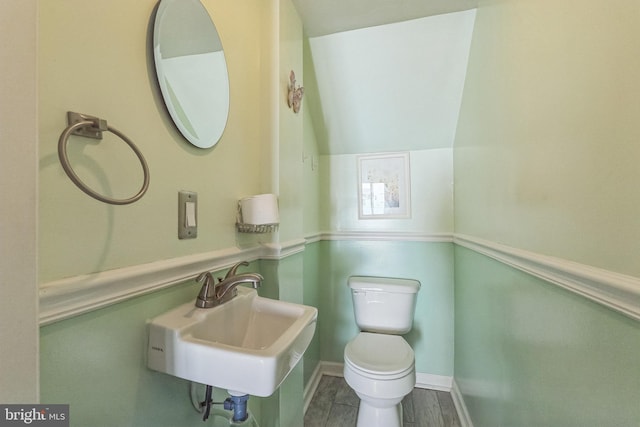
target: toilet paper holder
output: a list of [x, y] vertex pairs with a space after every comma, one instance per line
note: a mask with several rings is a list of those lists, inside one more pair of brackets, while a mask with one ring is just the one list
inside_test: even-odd
[[236, 223], [237, 231], [244, 233], [268, 233], [275, 232], [278, 228], [279, 224], [268, 224], [256, 225], [252, 224]]
[[238, 201], [236, 224], [237, 230], [244, 233], [266, 233], [275, 232], [279, 225], [278, 200], [276, 194], [261, 194], [244, 198]]

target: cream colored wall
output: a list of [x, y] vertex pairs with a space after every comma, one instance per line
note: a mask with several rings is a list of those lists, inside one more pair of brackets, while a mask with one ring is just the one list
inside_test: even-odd
[[478, 11], [456, 143], [456, 231], [512, 246], [640, 277], [638, 258], [640, 192], [636, 190], [639, 179], [640, 137], [640, 78], [640, 29], [637, 25], [640, 7], [636, 0], [623, 0], [612, 3], [593, 1], [483, 1]]
[[[302, 54], [302, 43], [303, 37], [302, 24], [295, 8], [290, 0], [280, 0], [279, 45], [279, 69], [277, 81], [277, 110], [279, 114], [279, 136], [278, 140], [279, 160], [279, 180], [278, 184], [281, 220], [280, 233], [280, 239], [284, 241], [302, 237], [303, 227], [302, 209], [303, 181], [302, 169], [303, 135], [303, 111], [296, 114], [287, 105], [288, 88], [290, 71], [294, 71], [296, 75], [297, 85], [304, 85]], [[301, 108], [304, 110], [304, 100]]]
[[309, 38], [303, 38], [303, 62], [305, 95], [301, 112], [303, 116], [303, 175], [305, 192], [303, 198], [304, 213], [303, 218], [304, 236], [312, 235], [320, 231], [320, 213], [324, 202], [320, 197], [320, 190], [324, 177], [320, 175], [319, 169], [320, 157], [318, 143], [318, 132], [314, 126], [314, 111], [320, 111], [317, 94], [317, 90], [315, 86], [316, 78], [310, 51]]
[[320, 157], [320, 169], [323, 176], [328, 177], [323, 183], [323, 198], [326, 202], [322, 204], [323, 229], [338, 231], [382, 231], [437, 234], [453, 232], [453, 148], [443, 148], [427, 150], [410, 151], [411, 193], [411, 219], [358, 219], [358, 156], [349, 154], [325, 156]]
[[[266, 8], [263, 2], [203, 1], [215, 21], [226, 51], [230, 80], [231, 109], [226, 129], [220, 142], [213, 149], [203, 150], [192, 147], [178, 134], [164, 108], [155, 79], [149, 45], [152, 34], [155, 0], [136, 1], [114, 0], [92, 4], [89, 12], [86, 2], [75, 0], [39, 3], [39, 49], [40, 207], [39, 211], [40, 241], [40, 283], [63, 278], [235, 246], [237, 239], [234, 226], [237, 199], [265, 191], [264, 176], [270, 173], [269, 157], [274, 145], [262, 117], [268, 105], [268, 94], [262, 73], [272, 41], [261, 37], [271, 23], [265, 18]], [[148, 193], [139, 202], [126, 206], [109, 206], [90, 198], [73, 185], [62, 170], [56, 153], [58, 136], [65, 127], [67, 109], [102, 117], [136, 143], [149, 163], [151, 178]], [[120, 197], [134, 194], [142, 182], [140, 167], [125, 145], [112, 134], [99, 144], [75, 137], [70, 140], [69, 151], [72, 163], [83, 179], [98, 191]], [[199, 198], [197, 239], [177, 240], [177, 194], [179, 190], [196, 191]]]
[[1, 403], [23, 403], [38, 402], [39, 396], [37, 298], [37, 155], [37, 99], [36, 76], [37, 10], [35, 1], [21, 0], [0, 1], [0, 68], [0, 166], [0, 283], [0, 398]]

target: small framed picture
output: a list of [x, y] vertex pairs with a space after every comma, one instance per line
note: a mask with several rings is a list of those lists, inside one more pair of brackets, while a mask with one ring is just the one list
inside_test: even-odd
[[408, 151], [400, 153], [387, 153], [357, 156], [358, 168], [358, 185], [359, 219], [411, 218], [410, 187], [410, 159]]

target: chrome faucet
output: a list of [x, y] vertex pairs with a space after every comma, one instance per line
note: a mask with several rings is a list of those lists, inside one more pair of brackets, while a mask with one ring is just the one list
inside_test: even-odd
[[259, 273], [250, 273], [236, 274], [238, 267], [243, 266], [249, 266], [248, 262], [244, 261], [234, 265], [228, 272], [224, 279], [219, 279], [219, 283], [214, 284], [214, 279], [210, 272], [202, 272], [195, 280], [203, 284], [195, 303], [196, 307], [203, 308], [211, 308], [224, 303], [234, 298], [237, 294], [236, 288], [239, 284], [248, 283], [252, 284], [253, 288], [258, 288], [264, 279]]

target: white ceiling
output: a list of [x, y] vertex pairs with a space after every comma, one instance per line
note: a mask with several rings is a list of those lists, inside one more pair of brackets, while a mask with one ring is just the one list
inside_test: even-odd
[[306, 35], [312, 37], [356, 29], [398, 22], [435, 15], [471, 9], [477, 7], [478, 0], [292, 0], [302, 19]]

